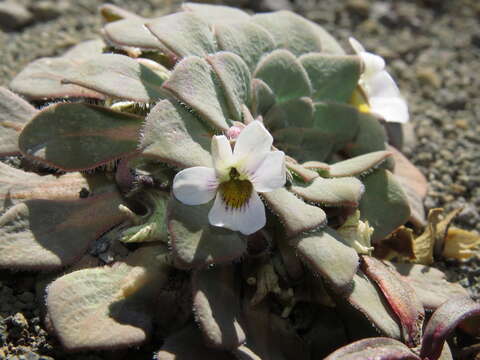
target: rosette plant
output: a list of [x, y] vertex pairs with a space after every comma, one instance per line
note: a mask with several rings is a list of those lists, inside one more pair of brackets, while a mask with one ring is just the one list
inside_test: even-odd
[[[3, 204], [0, 220], [0, 266], [6, 270], [43, 270], [42, 283], [49, 283], [39, 297], [46, 302], [45, 324], [69, 351], [117, 349], [141, 345], [152, 339], [160, 343], [156, 359], [317, 359], [354, 340], [381, 335], [337, 350], [329, 358], [435, 359], [448, 356], [447, 335], [463, 318], [480, 310], [459, 285], [448, 283], [440, 271], [419, 265], [382, 262], [371, 255], [372, 249], [400, 226], [410, 221], [420, 227], [423, 221], [416, 195], [393, 158], [408, 162], [389, 146], [383, 122], [395, 120], [388, 115], [395, 106], [407, 110], [381, 59], [355, 46], [360, 55], [348, 55], [323, 28], [289, 11], [252, 15], [235, 8], [187, 3], [156, 19], [143, 18], [107, 4], [100, 8], [105, 22], [102, 39], [83, 42], [59, 57], [39, 59], [28, 65], [0, 94], [1, 154], [19, 156], [18, 167], [0, 164], [0, 181]], [[384, 80], [379, 87], [372, 86], [372, 70]], [[424, 312], [437, 309], [424, 330]], [[459, 296], [453, 304], [444, 301]]]

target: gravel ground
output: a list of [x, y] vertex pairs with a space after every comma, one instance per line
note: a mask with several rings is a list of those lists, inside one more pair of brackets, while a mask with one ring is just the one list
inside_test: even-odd
[[[384, 57], [409, 103], [414, 134], [407, 137], [406, 153], [428, 178], [430, 187], [426, 203], [427, 208], [444, 207], [448, 210], [464, 207], [454, 224], [469, 230], [480, 230], [480, 122], [477, 117], [480, 113], [480, 30], [480, 2], [473, 0], [406, 0], [402, 1], [334, 0], [295, 0], [289, 5], [307, 17], [320, 23], [345, 43], [349, 36], [353, 36], [362, 42], [367, 49]], [[9, 26], [8, 31], [0, 32], [0, 86], [4, 86], [30, 61], [43, 56], [56, 56], [78, 41], [97, 37], [100, 25], [96, 10], [100, 2], [96, 0], [59, 1], [41, 0], [22, 0], [15, 3], [25, 6], [29, 11], [15, 10], [18, 29], [12, 30], [16, 23], [7, 23], [2, 12], [6, 1], [0, 1], [0, 26]], [[43, 331], [35, 294], [35, 278], [28, 274], [16, 274], [13, 280], [10, 273], [0, 272], [0, 359], [46, 360], [51, 359], [95, 360], [113, 358], [103, 354], [74, 356], [62, 354], [57, 344]], [[460, 281], [476, 298], [480, 293], [480, 260], [476, 258], [464, 264], [442, 263], [440, 267], [448, 269], [451, 278]], [[174, 0], [158, 0], [138, 1], [116, 0], [111, 2], [149, 17], [166, 2], [172, 4]], [[147, 349], [142, 356], [124, 352], [115, 355], [115, 359], [122, 358], [149, 359], [153, 350]], [[263, 3], [279, 7], [288, 1], [272, 0]], [[249, 0], [241, 1], [232, 0], [228, 2], [248, 4]], [[250, 3], [260, 4], [259, 0]]]

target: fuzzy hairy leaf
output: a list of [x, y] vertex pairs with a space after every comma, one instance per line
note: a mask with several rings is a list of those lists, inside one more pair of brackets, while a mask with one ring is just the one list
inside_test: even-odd
[[251, 72], [253, 72], [261, 58], [275, 49], [275, 42], [269, 33], [261, 27], [250, 21], [243, 21], [236, 19], [231, 23], [221, 22], [214, 25], [214, 31], [217, 43], [220, 50], [232, 52], [236, 54], [242, 58], [248, 66]]
[[25, 124], [35, 115], [37, 111], [34, 107], [17, 95], [5, 88], [0, 87], [0, 156], [4, 156], [18, 154], [20, 151], [18, 147], [18, 135]]
[[89, 40], [81, 42], [67, 50], [61, 57], [74, 60], [87, 59], [95, 55], [101, 55], [106, 45], [101, 39], [92, 39], [94, 40]]
[[315, 101], [332, 101], [346, 103], [349, 101], [355, 88], [357, 87], [361, 72], [361, 62], [359, 57], [353, 56], [338, 56], [315, 53], [311, 53], [300, 56], [299, 60], [307, 72], [312, 85], [313, 90], [312, 99]]
[[305, 186], [292, 186], [290, 190], [307, 201], [332, 206], [357, 206], [364, 191], [364, 187], [361, 181], [356, 178], [352, 177], [329, 179], [318, 177]]
[[292, 237], [297, 235], [300, 233], [322, 227], [326, 224], [326, 215], [324, 211], [318, 207], [306, 204], [289, 191], [283, 188], [274, 191], [262, 194], [262, 197], [265, 199], [270, 210], [277, 215], [285, 228], [287, 237]]
[[209, 24], [200, 16], [192, 12], [180, 12], [158, 18], [147, 23], [146, 26], [157, 39], [162, 43], [164, 48], [168, 49], [172, 53], [179, 59], [189, 56], [198, 56], [202, 57], [217, 51], [213, 33], [210, 29]]
[[362, 221], [367, 220], [374, 229], [372, 237], [373, 242], [384, 238], [398, 227], [408, 221], [410, 214], [410, 209], [407, 198], [402, 189], [393, 176], [388, 170], [382, 169], [378, 169], [361, 180], [365, 186], [365, 192], [362, 197], [359, 207]]
[[141, 19], [125, 19], [109, 23], [103, 28], [103, 34], [107, 41], [112, 43], [115, 45], [139, 48], [153, 50], [163, 50], [163, 45], [145, 26], [145, 20]]
[[376, 167], [381, 163], [387, 158], [393, 154], [388, 151], [378, 151], [376, 152], [370, 153], [363, 155], [358, 156], [342, 161], [336, 163], [329, 166], [328, 176], [332, 177], [337, 177], [354, 176], [361, 175]]
[[152, 70], [133, 59], [127, 56], [115, 54], [103, 54], [88, 59], [77, 65], [73, 71], [65, 75], [62, 81], [84, 87], [112, 97], [130, 100], [140, 102], [149, 102], [162, 97], [163, 94], [161, 86], [165, 80]]
[[263, 81], [259, 79], [252, 79], [252, 114], [255, 116], [261, 115], [265, 115], [276, 102], [275, 95], [270, 87]]
[[369, 278], [375, 281], [386, 298], [394, 312], [398, 315], [402, 329], [403, 339], [411, 348], [419, 345], [421, 341], [423, 321], [425, 316], [423, 305], [416, 295], [412, 287], [405, 281], [401, 277], [396, 271], [382, 263], [381, 261], [369, 256], [362, 256], [362, 268]]
[[440, 358], [443, 346], [446, 340], [460, 322], [470, 317], [480, 314], [480, 304], [474, 301], [469, 297], [457, 297], [446, 302], [435, 311], [429, 321], [425, 329], [420, 355], [423, 359], [436, 360]]
[[106, 98], [105, 96], [96, 91], [72, 84], [65, 84], [61, 81], [70, 75], [76, 74], [77, 68], [85, 59], [67, 58], [41, 58], [27, 65], [12, 81], [9, 86], [13, 91], [33, 100], [70, 97], [80, 97], [100, 99]]
[[343, 51], [339, 44], [322, 28], [316, 24], [298, 15], [288, 11], [273, 12], [275, 13], [258, 14], [252, 17], [252, 21], [265, 28], [273, 37], [276, 43], [277, 48], [283, 48], [288, 50], [297, 56], [312, 52], [325, 52], [342, 54]]
[[230, 114], [229, 107], [223, 94], [224, 90], [216, 79], [216, 73], [209, 63], [205, 60], [195, 56], [191, 56], [184, 59], [176, 66], [170, 77], [164, 84], [164, 88], [173, 94], [173, 95], [192, 109], [208, 124], [214, 128], [220, 130], [226, 130], [229, 126], [228, 118], [232, 118]]
[[347, 246], [330, 234], [323, 231], [302, 235], [292, 240], [292, 244], [295, 246], [300, 257], [315, 274], [318, 274], [337, 290], [341, 292], [345, 290], [351, 282], [357, 270], [359, 263], [359, 257], [355, 250]]
[[168, 279], [168, 269], [160, 257], [167, 254], [166, 246], [158, 245], [150, 247], [143, 247], [133, 253], [124, 261], [115, 263], [112, 267], [108, 266], [81, 270], [65, 275], [54, 281], [47, 289], [46, 303], [51, 324], [61, 343], [67, 350], [106, 349], [121, 348], [138, 345], [144, 342], [150, 334], [152, 327], [152, 315], [154, 295], [159, 292]]
[[311, 128], [313, 124], [313, 120], [314, 106], [310, 98], [306, 97], [296, 98], [285, 102], [279, 103], [273, 106], [264, 117], [264, 124], [272, 131], [293, 127], [300, 128]]
[[203, 4], [188, 2], [184, 4], [183, 3], [182, 7], [185, 12], [191, 12], [200, 17], [205, 21], [212, 25], [213, 24], [225, 22], [230, 22], [247, 21], [250, 17], [247, 13], [239, 9], [233, 7], [217, 5]]
[[387, 360], [420, 360], [420, 358], [416, 355], [407, 347], [402, 343], [394, 339], [379, 337], [374, 338], [369, 338], [360, 340], [340, 348], [325, 358], [325, 360], [349, 360], [364, 359]]
[[276, 97], [277, 101], [281, 102], [304, 96], [309, 96], [312, 92], [311, 83], [305, 70], [292, 53], [284, 49], [280, 49], [274, 51], [262, 58], [254, 72], [253, 76], [262, 80], [272, 89]]
[[24, 155], [52, 167], [68, 171], [91, 169], [113, 161], [136, 151], [140, 128], [142, 124], [142, 118], [138, 116], [111, 110], [100, 106], [78, 103], [59, 103], [47, 107], [37, 113], [23, 129], [19, 137], [19, 148]]
[[[23, 189], [19, 187], [12, 192], [16, 203], [5, 211], [0, 218], [0, 267], [5, 267], [25, 270], [42, 269], [55, 269], [63, 267], [72, 263], [83, 255], [93, 241], [105, 232], [124, 219], [124, 215], [118, 210], [118, 206], [122, 203], [122, 199], [114, 187], [104, 189], [102, 193], [85, 198], [73, 198], [72, 191], [68, 196], [62, 191], [69, 186], [63, 179], [58, 187], [49, 179], [42, 183], [36, 179], [37, 183], [30, 188]], [[65, 179], [70, 179], [80, 185], [82, 181], [72, 176]], [[77, 187], [77, 194], [81, 191]], [[23, 197], [24, 202], [19, 201]], [[45, 193], [41, 194], [43, 189]]]
[[239, 233], [223, 228], [210, 225], [208, 219], [208, 213], [212, 203], [194, 206], [185, 205], [172, 198], [169, 205], [168, 216], [168, 226], [173, 254], [178, 266], [186, 269], [195, 268], [200, 268], [213, 263], [218, 264], [227, 263], [243, 255], [246, 250], [246, 242], [240, 237]]
[[391, 309], [389, 304], [385, 299], [383, 295], [376, 286], [364, 273], [359, 270], [354, 276], [353, 281], [353, 288], [347, 297], [347, 301], [356, 309], [362, 313], [372, 324], [379, 332], [391, 338], [400, 340], [402, 337], [402, 333], [395, 314]]
[[323, 161], [331, 154], [334, 143], [332, 137], [321, 130], [323, 129], [289, 127], [277, 130], [272, 133], [274, 140], [274, 145], [300, 162], [304, 162], [314, 160]]
[[348, 152], [352, 157], [378, 151], [386, 150], [386, 143], [387, 139], [384, 126], [380, 123], [378, 118], [373, 115], [368, 113], [358, 112], [357, 130], [356, 135], [351, 145], [348, 149]]
[[196, 270], [193, 274], [192, 281], [193, 306], [195, 314], [195, 318], [200, 327], [206, 341], [210, 346], [221, 350], [234, 350], [245, 342], [245, 334], [239, 323], [240, 307], [240, 300], [238, 292], [238, 284], [235, 283], [235, 270], [233, 266], [223, 266], [210, 269]]
[[162, 100], [152, 109], [146, 119], [145, 124], [142, 130], [141, 149], [142, 155], [151, 158], [164, 162], [177, 167], [184, 168], [195, 166], [212, 166], [212, 162], [210, 154], [211, 131], [205, 125], [183, 106], [176, 102], [168, 100]]
[[141, 17], [129, 11], [119, 7], [113, 4], [107, 3], [100, 6], [98, 10], [104, 21], [108, 23], [111, 22], [117, 22], [123, 19], [128, 19], [141, 20]]

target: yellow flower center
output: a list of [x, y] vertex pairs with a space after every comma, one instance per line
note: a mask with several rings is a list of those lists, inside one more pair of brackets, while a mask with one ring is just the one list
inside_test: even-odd
[[235, 168], [231, 168], [229, 174], [229, 180], [222, 182], [219, 186], [218, 190], [224, 202], [228, 207], [236, 209], [242, 208], [248, 201], [253, 191], [253, 187], [250, 181], [246, 180], [242, 180], [239, 173]]
[[368, 104], [366, 96], [361, 88], [358, 86], [354, 91], [350, 100], [350, 104], [351, 104], [356, 107], [360, 112], [369, 113], [370, 111], [370, 107]]

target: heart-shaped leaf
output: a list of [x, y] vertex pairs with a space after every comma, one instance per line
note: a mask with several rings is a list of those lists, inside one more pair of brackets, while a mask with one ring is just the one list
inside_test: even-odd
[[336, 177], [355, 176], [364, 174], [371, 170], [377, 166], [381, 163], [387, 158], [393, 154], [388, 151], [378, 151], [376, 152], [370, 153], [363, 155], [358, 156], [342, 161], [330, 165], [328, 173], [329, 177]]
[[374, 280], [386, 298], [394, 312], [396, 313], [400, 321], [402, 328], [403, 338], [407, 345], [411, 347], [417, 346], [421, 343], [423, 321], [425, 316], [423, 305], [417, 297], [412, 287], [405, 281], [401, 277], [397, 272], [390, 267], [384, 265], [381, 261], [369, 256], [362, 256], [362, 269], [370, 279]]
[[304, 96], [310, 96], [312, 90], [310, 81], [305, 70], [292, 53], [284, 49], [280, 49], [272, 52], [261, 59], [253, 75], [256, 78], [263, 80], [273, 91], [278, 101], [280, 102]]
[[225, 52], [221, 52], [214, 55], [208, 56], [207, 60], [212, 67], [223, 89], [227, 103], [229, 106], [231, 118], [237, 121], [242, 121], [242, 105], [249, 107], [251, 103], [251, 77], [248, 67], [241, 57], [233, 53]]
[[269, 33], [261, 27], [250, 21], [240, 21], [236, 17], [234, 22], [221, 22], [214, 25], [214, 31], [219, 49], [235, 53], [243, 59], [249, 68], [252, 73], [261, 58], [275, 49], [275, 42]]
[[410, 210], [408, 200], [401, 187], [396, 181], [393, 175], [388, 170], [382, 169], [378, 169], [361, 180], [365, 186], [365, 191], [360, 202], [360, 211], [362, 220], [368, 220], [369, 224], [374, 228], [374, 232], [372, 236], [372, 242], [383, 239], [398, 227], [408, 221], [410, 214]]
[[168, 228], [170, 236], [173, 254], [178, 266], [189, 269], [192, 268], [200, 268], [210, 264], [218, 264], [227, 263], [241, 256], [246, 250], [246, 242], [240, 236], [238, 232], [234, 232], [227, 229], [210, 225], [208, 219], [208, 214], [211, 204], [192, 206], [185, 205], [172, 198], [169, 205], [168, 220]]
[[424, 333], [420, 355], [422, 359], [436, 360], [440, 358], [443, 346], [446, 340], [460, 322], [470, 317], [480, 314], [480, 304], [474, 301], [469, 297], [457, 297], [446, 302], [435, 311], [427, 324]]
[[292, 237], [297, 235], [300, 233], [312, 230], [322, 227], [326, 224], [326, 215], [324, 211], [318, 207], [306, 204], [289, 191], [283, 188], [274, 191], [262, 194], [262, 196], [266, 201], [268, 206], [279, 218], [285, 228], [287, 237]]
[[24, 125], [35, 115], [37, 111], [34, 107], [17, 95], [2, 87], [0, 87], [0, 156], [4, 156], [18, 154], [20, 151], [18, 147], [18, 136]]
[[213, 69], [207, 61], [198, 57], [191, 56], [184, 59], [176, 66], [170, 77], [164, 84], [164, 88], [171, 92], [174, 96], [196, 112], [208, 124], [214, 128], [220, 130], [224, 130], [228, 129], [229, 125], [228, 119], [232, 117], [229, 110], [229, 106], [226, 101], [224, 94], [224, 90], [218, 83], [217, 76]]
[[313, 124], [313, 120], [314, 106], [310, 98], [306, 97], [298, 98], [283, 102], [273, 106], [264, 117], [264, 124], [272, 131], [291, 127], [300, 128], [311, 128]]
[[325, 358], [325, 360], [351, 360], [364, 359], [387, 360], [420, 360], [420, 358], [401, 342], [393, 339], [381, 337], [374, 338], [369, 338], [360, 340], [340, 348]]
[[141, 344], [147, 339], [152, 329], [152, 313], [155, 296], [167, 280], [169, 275], [168, 268], [159, 257], [167, 255], [167, 246], [159, 245], [151, 247], [143, 247], [133, 253], [124, 261], [116, 263], [110, 267], [103, 267], [80, 270], [63, 276], [53, 282], [47, 289], [47, 296], [46, 301], [50, 322], [62, 345], [69, 350], [104, 349], [122, 348]]
[[341, 292], [345, 290], [351, 282], [357, 270], [359, 263], [359, 259], [355, 250], [345, 245], [329, 233], [322, 231], [311, 234], [302, 235], [292, 240], [292, 244], [297, 248], [297, 252], [301, 258], [315, 274], [319, 275], [337, 290]]
[[151, 158], [164, 162], [177, 167], [184, 168], [195, 166], [203, 166], [212, 167], [212, 162], [210, 152], [211, 132], [205, 125], [183, 106], [174, 101], [166, 100], [162, 100], [152, 109], [146, 119], [144, 127], [142, 130], [143, 135], [141, 141], [142, 155]]
[[361, 181], [356, 178], [352, 177], [329, 179], [319, 177], [314, 179], [311, 183], [304, 186], [292, 186], [290, 190], [307, 201], [332, 206], [358, 206], [359, 201], [364, 191], [364, 187]]
[[313, 92], [312, 97], [314, 101], [332, 101], [346, 103], [350, 100], [353, 92], [358, 85], [358, 81], [361, 73], [361, 62], [359, 57], [353, 56], [339, 56], [314, 53], [309, 53], [298, 58], [307, 72], [312, 84]]
[[80, 97], [102, 99], [106, 97], [96, 91], [72, 84], [66, 84], [61, 81], [69, 76], [75, 74], [79, 65], [85, 59], [63, 58], [41, 58], [27, 65], [12, 81], [9, 86], [13, 91], [22, 95], [32, 100], [38, 100], [56, 98]]
[[142, 124], [142, 118], [131, 114], [114, 111], [100, 106], [78, 103], [58, 103], [45, 108], [41, 111], [24, 127], [19, 138], [19, 147], [23, 154], [49, 166], [67, 171], [71, 171], [91, 169], [123, 157], [136, 151], [140, 128]]
[[69, 83], [81, 86], [115, 98], [125, 99], [140, 102], [149, 102], [161, 98], [164, 94], [161, 87], [164, 81], [157, 73], [133, 59], [127, 56], [115, 54], [103, 54], [88, 59], [82, 62], [75, 67], [74, 71], [70, 72], [63, 77], [63, 83]]
[[189, 56], [198, 56], [202, 57], [217, 51], [213, 34], [210, 29], [209, 24], [200, 16], [192, 12], [180, 12], [158, 18], [147, 23], [146, 26], [157, 39], [162, 43], [164, 47], [177, 56], [178, 59]]
[[200, 17], [205, 21], [212, 25], [217, 23], [230, 22], [247, 21], [250, 17], [247, 13], [239, 9], [233, 7], [217, 5], [203, 4], [188, 2], [182, 5], [183, 10], [187, 12], [191, 12]]
[[233, 266], [224, 266], [201, 270], [196, 270], [192, 277], [192, 283], [193, 305], [196, 320], [200, 327], [206, 341], [210, 346], [221, 350], [233, 350], [240, 346], [245, 340], [245, 334], [239, 323], [239, 317], [241, 308], [238, 290], [238, 285], [235, 281], [235, 270]]

